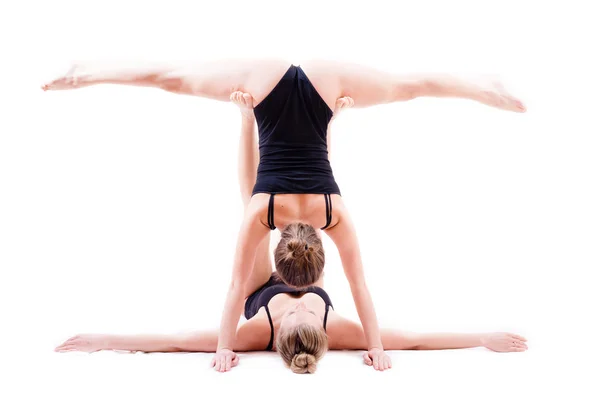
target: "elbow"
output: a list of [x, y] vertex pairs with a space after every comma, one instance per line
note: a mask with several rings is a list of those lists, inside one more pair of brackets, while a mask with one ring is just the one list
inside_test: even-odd
[[241, 277], [235, 276], [233, 276], [229, 286], [229, 291], [232, 293], [241, 293], [244, 289], [246, 282], [246, 280]]
[[428, 81], [424, 80], [408, 80], [400, 83], [396, 86], [393, 92], [392, 97], [392, 101], [406, 101], [414, 99], [426, 95], [426, 93], [432, 90], [433, 82]]

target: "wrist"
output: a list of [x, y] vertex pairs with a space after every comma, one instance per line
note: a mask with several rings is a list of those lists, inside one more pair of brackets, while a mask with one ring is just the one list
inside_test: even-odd
[[478, 342], [479, 346], [487, 347], [486, 346], [488, 342], [488, 339], [490, 334], [482, 334], [478, 336]]
[[249, 122], [254, 123], [255, 121], [255, 117], [253, 111], [254, 110], [245, 110], [241, 111], [242, 120], [246, 122]]

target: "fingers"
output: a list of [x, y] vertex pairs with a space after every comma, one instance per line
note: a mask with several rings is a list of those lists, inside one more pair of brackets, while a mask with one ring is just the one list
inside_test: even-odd
[[245, 93], [240, 91], [236, 91], [230, 94], [230, 101], [242, 108], [253, 108], [253, 100], [252, 96], [248, 93]]
[[524, 342], [518, 341], [513, 344], [513, 348], [514, 348], [518, 349], [515, 351], [524, 351], [528, 349], [527, 345]]
[[385, 370], [389, 369], [389, 360], [387, 358], [383, 358], [381, 364], [381, 370]]
[[376, 370], [380, 370], [380, 361], [377, 356], [375, 358], [374, 356], [373, 362], [373, 366], [375, 369]]
[[391, 358], [383, 351], [379, 351], [371, 353], [367, 352], [363, 354], [363, 358], [366, 365], [372, 366], [375, 370], [379, 371], [383, 371], [388, 369], [392, 366], [391, 362]]
[[63, 344], [55, 349], [55, 352], [65, 352], [77, 350], [75, 345], [67, 344]]
[[336, 102], [335, 107], [335, 112], [337, 112], [344, 108], [350, 108], [354, 106], [354, 102], [353, 98], [347, 96], [339, 98]]
[[527, 339], [519, 335], [514, 334], [510, 334], [510, 336], [514, 339], [519, 340], [526, 343]]
[[234, 103], [238, 105], [240, 105], [241, 101], [240, 99], [241, 99], [242, 92], [238, 91], [234, 91], [236, 92], [232, 92], [230, 96], [230, 100]]
[[79, 336], [78, 335], [72, 337], [68, 339], [60, 345], [55, 348], [56, 353], [57, 352], [63, 352], [77, 350], [77, 343], [78, 345]]
[[239, 357], [235, 354], [216, 354], [211, 363], [211, 367], [215, 369], [216, 371], [221, 372], [226, 372], [231, 370], [231, 368], [237, 366], [239, 362]]
[[336, 102], [336, 106], [341, 107], [347, 106], [351, 106], [352, 103], [353, 105], [353, 99], [350, 97], [346, 96], [344, 97], [338, 98]]
[[244, 93], [243, 96], [244, 102], [247, 107], [249, 107], [253, 108], [253, 99], [251, 95], [247, 93]]

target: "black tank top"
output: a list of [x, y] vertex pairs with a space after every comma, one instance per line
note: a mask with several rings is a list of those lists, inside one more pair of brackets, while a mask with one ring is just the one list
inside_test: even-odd
[[263, 101], [253, 109], [259, 129], [259, 140], [260, 160], [257, 172], [257, 178], [253, 191], [253, 195], [257, 193], [270, 193], [341, 194], [334, 177], [328, 157], [327, 144], [327, 127], [333, 115], [332, 111], [319, 94], [301, 68], [291, 65], [283, 77]]
[[281, 293], [287, 293], [293, 296], [299, 296], [306, 293], [314, 293], [320, 296], [325, 303], [325, 311], [323, 323], [323, 327], [326, 331], [327, 318], [330, 307], [333, 308], [332, 302], [324, 289], [314, 286], [301, 289], [293, 288], [280, 281], [277, 277], [276, 273], [273, 273], [270, 280], [246, 299], [244, 314], [246, 319], [250, 319], [256, 315], [262, 307], [265, 307], [271, 330], [270, 340], [266, 350], [269, 351], [273, 349], [274, 337], [274, 328], [268, 304], [273, 297]]

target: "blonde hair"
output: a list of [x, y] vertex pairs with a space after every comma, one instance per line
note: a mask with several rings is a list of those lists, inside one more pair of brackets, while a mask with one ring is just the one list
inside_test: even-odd
[[317, 328], [308, 324], [299, 324], [299, 325], [286, 331], [280, 330], [276, 344], [277, 350], [288, 367], [295, 373], [314, 373], [317, 368], [317, 363], [324, 355], [328, 348], [328, 339], [326, 333], [322, 327]]
[[315, 230], [311, 225], [300, 223], [293, 223], [286, 226], [281, 234], [281, 239], [275, 250], [275, 265], [278, 273], [283, 282], [292, 287], [301, 288], [313, 285], [321, 276], [323, 272], [325, 259], [323, 246], [320, 238]]

